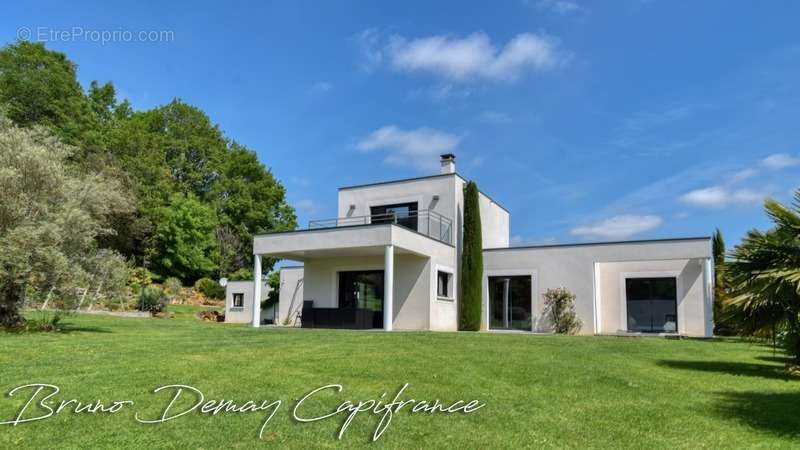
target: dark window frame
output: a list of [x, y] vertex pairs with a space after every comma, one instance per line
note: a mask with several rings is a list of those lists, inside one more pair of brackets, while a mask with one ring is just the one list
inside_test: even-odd
[[[503, 330], [515, 329], [525, 331], [533, 331], [534, 327], [533, 317], [534, 287], [534, 274], [524, 274], [520, 275], [490, 275], [486, 277], [488, 300], [488, 329]], [[507, 283], [508, 290], [503, 289], [503, 283]]]
[[[654, 333], [678, 333], [679, 328], [678, 313], [678, 277], [673, 275], [668, 275], [664, 276], [626, 276], [624, 280], [626, 315], [626, 321], [625, 326], [627, 330], [631, 332]], [[656, 328], [652, 309], [650, 315], [650, 330], [631, 330], [631, 320], [630, 303], [643, 302], [653, 303], [657, 301], [667, 301], [674, 302], [673, 309], [674, 313], [670, 314], [664, 314], [664, 322], [670, 321], [674, 321], [675, 330], [669, 331], [663, 328]], [[670, 281], [669, 286], [660, 285], [657, 285], [666, 281]], [[637, 287], [634, 283], [643, 283]], [[664, 295], [665, 292], [669, 292], [669, 295]]]
[[[418, 231], [419, 227], [418, 213], [419, 209], [419, 202], [407, 202], [403, 203], [376, 205], [370, 207], [370, 221], [372, 224], [391, 223], [395, 223], [410, 229], [414, 231]], [[402, 208], [408, 208], [408, 215], [398, 215], [395, 217], [388, 217], [388, 210]]]
[[[238, 292], [232, 294], [232, 308], [243, 308], [244, 306], [244, 293], [238, 293]], [[237, 299], [239, 300], [238, 305], [237, 303]]]
[[[453, 278], [453, 274], [449, 272], [442, 270], [437, 270], [437, 297], [447, 299], [453, 299], [451, 286]], [[442, 279], [444, 275], [444, 280]]]

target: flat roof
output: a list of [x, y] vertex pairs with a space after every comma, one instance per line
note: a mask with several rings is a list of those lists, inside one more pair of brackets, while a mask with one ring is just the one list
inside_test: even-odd
[[708, 241], [712, 240], [710, 236], [704, 236], [700, 237], [691, 237], [671, 238], [649, 239], [634, 240], [620, 241], [606, 241], [596, 242], [576, 243], [554, 244], [548, 244], [524, 246], [505, 247], [484, 249], [483, 251], [497, 251], [510, 250], [533, 249], [540, 249], [566, 247], [592, 246], [609, 245], [632, 244], [660, 243], [669, 242], [694, 241], [703, 240]]
[[[390, 184], [419, 181], [423, 180], [443, 177], [456, 176], [467, 182], [468, 180], [456, 172], [457, 173], [442, 174], [438, 174], [416, 177], [394, 180], [376, 182], [339, 187], [338, 190], [346, 190]], [[507, 209], [487, 194], [479, 189], [479, 193], [484, 196], [506, 212], [509, 213]]]
[[437, 242], [450, 247], [455, 247], [455, 245], [438, 239], [407, 227], [393, 223], [364, 223], [366, 224], [361, 224], [338, 226], [299, 229], [282, 231], [275, 231], [257, 234], [252, 235], [254, 239], [261, 237], [268, 237], [280, 234], [311, 233], [321, 231], [328, 231], [345, 230], [357, 228], [366, 228], [390, 226], [391, 227], [397, 227], [403, 230], [420, 235], [434, 242]]

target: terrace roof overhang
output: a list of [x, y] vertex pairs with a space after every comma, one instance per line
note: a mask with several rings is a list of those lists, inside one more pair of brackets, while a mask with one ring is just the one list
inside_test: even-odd
[[455, 252], [455, 248], [451, 245], [396, 224], [366, 224], [353, 226], [309, 229], [258, 235], [254, 237], [253, 253], [265, 257], [303, 261], [314, 258], [322, 258], [360, 256], [383, 256], [386, 246], [392, 245], [396, 254], [410, 254], [422, 257], [429, 257], [442, 252]]

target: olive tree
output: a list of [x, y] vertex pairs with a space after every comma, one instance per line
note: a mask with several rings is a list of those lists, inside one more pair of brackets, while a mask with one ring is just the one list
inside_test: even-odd
[[92, 267], [98, 267], [97, 258], [96, 237], [112, 232], [107, 225], [110, 214], [130, 209], [130, 202], [117, 182], [98, 173], [84, 172], [69, 164], [69, 157], [74, 150], [40, 127], [22, 128], [15, 126], [0, 110], [0, 249], [0, 326], [11, 326], [23, 322], [20, 310], [26, 294], [56, 294], [63, 298], [69, 297], [80, 286], [88, 286], [93, 278]]

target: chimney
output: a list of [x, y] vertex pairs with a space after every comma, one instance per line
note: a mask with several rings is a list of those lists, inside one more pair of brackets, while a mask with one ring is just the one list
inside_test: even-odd
[[456, 172], [455, 167], [455, 155], [450, 153], [441, 155], [441, 174], [451, 174]]

